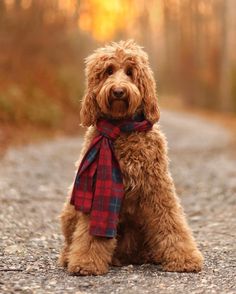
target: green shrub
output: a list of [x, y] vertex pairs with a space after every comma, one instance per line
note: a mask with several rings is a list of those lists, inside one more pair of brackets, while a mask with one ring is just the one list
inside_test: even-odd
[[23, 94], [21, 90], [17, 85], [13, 84], [0, 94], [0, 120], [10, 122], [17, 122], [20, 118], [21, 120], [21, 112], [23, 101]]
[[236, 112], [236, 68], [235, 66], [232, 70], [231, 75], [231, 89], [232, 101], [233, 111]]
[[30, 89], [27, 94], [30, 96], [26, 97], [26, 98], [28, 102], [27, 104], [23, 110], [23, 117], [28, 121], [34, 124], [37, 124], [52, 127], [56, 127], [60, 122], [62, 118], [62, 112], [61, 105], [57, 103], [50, 97], [40, 89], [36, 87]]
[[33, 124], [54, 127], [58, 126], [61, 122], [62, 118], [62, 107], [57, 101], [57, 103], [43, 92], [42, 90], [36, 87], [27, 90], [23, 92], [17, 85], [11, 85], [4, 93], [0, 93], [0, 120], [11, 123], [29, 122]]

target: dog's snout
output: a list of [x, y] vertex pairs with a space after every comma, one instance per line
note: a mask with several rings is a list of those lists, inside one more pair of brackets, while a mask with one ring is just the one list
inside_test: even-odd
[[120, 88], [114, 88], [112, 91], [112, 95], [116, 98], [123, 98], [125, 94], [125, 90], [124, 89], [119, 87]]

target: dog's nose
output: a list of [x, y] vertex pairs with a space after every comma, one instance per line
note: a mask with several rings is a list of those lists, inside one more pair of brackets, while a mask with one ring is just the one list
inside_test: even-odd
[[113, 96], [116, 98], [122, 98], [125, 94], [125, 93], [124, 89], [120, 88], [114, 88], [112, 91]]

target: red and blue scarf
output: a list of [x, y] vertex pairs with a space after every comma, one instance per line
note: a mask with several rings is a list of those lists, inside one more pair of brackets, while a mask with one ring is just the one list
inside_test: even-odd
[[122, 132], [126, 133], [135, 132], [133, 131], [141, 132], [150, 130], [153, 125], [142, 117], [142, 118], [119, 121], [103, 119], [98, 120], [97, 125], [97, 129], [99, 133], [93, 140], [80, 165], [76, 176], [70, 203], [75, 206], [75, 209], [86, 213], [90, 213], [90, 234], [95, 236], [108, 237], [112, 238], [116, 236], [117, 226], [119, 214], [124, 193], [124, 189], [120, 167], [115, 155], [113, 144], [115, 140]]

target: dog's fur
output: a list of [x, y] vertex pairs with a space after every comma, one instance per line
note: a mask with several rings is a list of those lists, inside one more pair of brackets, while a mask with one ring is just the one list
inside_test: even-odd
[[[90, 216], [78, 211], [67, 200], [61, 215], [62, 230], [65, 238], [65, 244], [60, 256], [60, 264], [67, 268], [68, 272], [84, 275], [97, 275], [107, 273], [109, 264], [116, 265], [154, 263], [161, 264], [165, 271], [177, 271], [198, 272], [202, 269], [203, 258], [196, 245], [175, 192], [174, 184], [168, 169], [168, 163], [166, 141], [158, 126], [154, 125], [152, 131], [144, 132], [123, 133], [115, 140], [115, 152], [121, 168], [125, 189], [125, 193], [120, 214], [117, 237], [112, 239], [92, 236], [88, 233]], [[86, 61], [87, 89], [82, 102], [81, 121], [83, 125], [89, 127], [85, 137], [85, 142], [81, 154], [82, 158], [97, 132], [94, 126], [99, 117], [121, 119], [129, 117], [138, 112], [144, 112], [146, 118], [154, 124], [159, 117], [156, 93], [156, 86], [146, 53], [132, 41], [121, 41], [97, 50]], [[125, 99], [115, 99], [112, 94], [112, 90], [117, 87], [122, 88], [125, 92]]]

